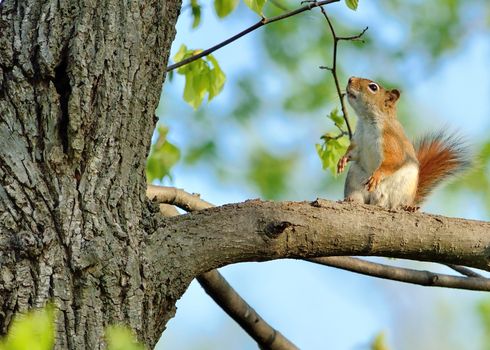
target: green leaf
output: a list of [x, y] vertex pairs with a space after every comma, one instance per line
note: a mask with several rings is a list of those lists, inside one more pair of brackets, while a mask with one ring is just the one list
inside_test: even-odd
[[35, 310], [25, 314], [20, 314], [16, 316], [10, 328], [5, 340], [0, 345], [0, 349], [5, 350], [51, 350], [54, 345], [54, 328], [55, 314], [53, 305], [48, 305], [43, 309]]
[[221, 18], [225, 17], [231, 13], [236, 7], [238, 4], [238, 0], [215, 0], [214, 3], [214, 7], [217, 15]]
[[137, 342], [135, 336], [132, 334], [131, 330], [126, 327], [122, 326], [110, 326], [106, 328], [107, 350], [145, 350], [145, 347]]
[[355, 11], [356, 10], [357, 10], [359, 0], [345, 0], [346, 4], [350, 9]]
[[196, 28], [200, 23], [201, 19], [201, 7], [197, 0], [191, 0], [190, 4], [191, 6], [191, 14], [193, 17], [193, 19], [192, 28]]
[[188, 51], [186, 45], [182, 44], [178, 52], [174, 55], [173, 60], [176, 62], [178, 62], [184, 59], [184, 57]]
[[170, 169], [180, 160], [180, 150], [174, 145], [167, 141], [166, 137], [169, 129], [161, 125], [157, 126], [158, 138], [156, 142], [152, 147], [146, 166], [146, 171], [148, 182], [158, 179], [160, 180], [166, 177], [170, 177]]
[[246, 5], [260, 16], [262, 17], [262, 10], [266, 2], [266, 0], [244, 0], [244, 1]]
[[212, 64], [213, 68], [210, 72], [209, 87], [209, 101], [220, 93], [224, 86], [226, 79], [224, 72], [221, 69], [216, 59], [210, 54], [207, 58]]
[[263, 149], [258, 149], [251, 155], [249, 168], [247, 173], [247, 177], [258, 189], [263, 197], [269, 199], [279, 199], [288, 189], [288, 181], [291, 172], [295, 167], [297, 160], [297, 156], [294, 154], [289, 154], [282, 156], [277, 156], [270, 153]]
[[209, 141], [189, 149], [187, 154], [185, 158], [185, 162], [189, 164], [193, 164], [202, 159], [208, 159], [212, 158], [216, 156], [217, 148], [215, 143], [213, 140], [209, 140]]
[[[185, 84], [183, 97], [186, 102], [196, 109], [201, 105], [207, 93], [210, 102], [214, 97], [220, 93], [223, 88], [226, 78], [217, 61], [212, 55], [208, 55], [183, 66], [177, 69], [177, 73], [185, 76]], [[177, 53], [174, 57], [174, 61], [178, 62], [201, 52], [201, 50], [190, 50], [183, 44]]]
[[344, 120], [343, 116], [339, 114], [339, 112], [337, 108], [333, 109], [328, 116], [328, 118], [332, 120], [335, 124], [336, 126], [340, 128], [344, 124]]
[[337, 163], [341, 156], [345, 153], [349, 143], [349, 140], [344, 136], [339, 138], [333, 133], [327, 133], [321, 138], [325, 141], [322, 145], [318, 144], [315, 145], [317, 153], [322, 163], [322, 167], [324, 170], [329, 169], [333, 175], [337, 175]]

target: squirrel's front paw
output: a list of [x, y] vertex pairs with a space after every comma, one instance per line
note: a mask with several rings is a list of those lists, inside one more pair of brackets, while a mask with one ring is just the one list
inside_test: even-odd
[[350, 161], [350, 158], [351, 157], [343, 155], [345, 156], [341, 157], [337, 165], [337, 170], [338, 174], [342, 173], [344, 170], [347, 163], [348, 162]]
[[378, 186], [381, 181], [381, 176], [380, 174], [375, 172], [366, 182], [365, 185], [368, 192], [373, 192]]

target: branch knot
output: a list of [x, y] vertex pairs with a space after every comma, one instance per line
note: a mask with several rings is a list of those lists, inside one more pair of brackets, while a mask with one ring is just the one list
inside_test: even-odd
[[279, 237], [286, 229], [292, 226], [293, 226], [293, 224], [287, 221], [282, 221], [280, 222], [273, 222], [267, 225], [264, 231], [267, 236], [267, 237], [275, 239]]

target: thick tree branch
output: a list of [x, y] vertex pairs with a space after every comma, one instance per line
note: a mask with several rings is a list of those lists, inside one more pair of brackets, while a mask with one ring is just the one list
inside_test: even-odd
[[[211, 270], [198, 276], [197, 280], [209, 296], [234, 320], [253, 338], [262, 349], [279, 350], [297, 350], [298, 348], [279, 332], [271, 326], [243, 299], [239, 295], [217, 270]], [[176, 188], [150, 185], [147, 188], [147, 197], [160, 203], [160, 212], [165, 216], [176, 216], [178, 213], [174, 206], [169, 204], [174, 204], [183, 209], [189, 211], [201, 210], [212, 207], [213, 205], [199, 198], [199, 195], [191, 194]]]
[[462, 265], [489, 270], [490, 223], [416, 213], [386, 211], [373, 206], [318, 200], [314, 202], [265, 202], [256, 200], [227, 205], [164, 220], [161, 224], [161, 232], [152, 236], [153, 244], [158, 245], [167, 232], [178, 232], [180, 236], [186, 238], [182, 242], [186, 257], [195, 264], [196, 275], [214, 268], [237, 262], [270, 260], [281, 258], [310, 258], [314, 257], [351, 255], [364, 256], [382, 256]]
[[320, 6], [326, 5], [332, 3], [340, 1], [338, 0], [323, 0], [319, 1], [311, 2], [306, 5], [299, 8], [283, 14], [273, 17], [267, 18], [263, 17], [260, 21], [239, 33], [220, 43], [212, 47], [179, 62], [171, 65], [166, 68], [166, 72], [168, 72], [206, 56], [223, 47], [231, 43], [257, 29], [265, 25], [281, 20], [285, 19]]
[[[426, 285], [430, 284], [440, 286], [446, 286], [446, 280], [437, 284], [429, 281], [429, 278], [436, 278], [433, 276], [443, 276], [432, 272], [420, 271], [395, 267], [368, 262], [365, 265], [363, 260], [346, 257], [323, 257], [321, 258], [307, 259], [315, 262], [348, 270], [354, 272], [387, 279], [391, 279], [403, 282]], [[212, 206], [212, 204], [201, 199], [197, 195], [192, 195], [182, 190], [170, 187], [151, 186], [153, 187], [148, 189], [148, 196], [162, 200], [182, 208], [189, 208], [189, 200], [192, 200], [194, 210], [206, 209]], [[447, 287], [466, 289], [486, 290], [486, 284], [489, 280], [471, 269], [462, 266], [451, 264], [444, 264], [448, 267], [468, 277], [477, 277], [482, 280], [475, 280], [466, 285], [466, 282], [459, 283], [459, 279], [449, 281]]]
[[399, 268], [383, 264], [375, 263], [351, 257], [322, 257], [318, 258], [313, 258], [308, 260], [319, 264], [338, 268], [366, 275], [408, 283], [416, 284], [424, 286], [437, 287], [443, 287], [483, 291], [490, 291], [490, 279], [479, 277], [462, 277], [436, 273], [428, 271], [423, 271], [405, 268]]

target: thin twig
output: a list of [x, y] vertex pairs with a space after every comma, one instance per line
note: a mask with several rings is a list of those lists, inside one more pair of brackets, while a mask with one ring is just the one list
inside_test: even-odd
[[323, 0], [321, 1], [313, 2], [299, 8], [283, 14], [274, 17], [268, 18], [263, 17], [260, 21], [248, 28], [224, 41], [214, 46], [188, 58], [171, 65], [166, 68], [166, 72], [168, 72], [206, 56], [223, 47], [233, 42], [247, 34], [263, 26], [277, 21], [282, 20], [317, 7], [340, 1], [341, 0]]
[[458, 272], [459, 273], [468, 277], [474, 277], [485, 278], [484, 276], [466, 267], [452, 264], [446, 264], [448, 267]]
[[[422, 271], [405, 268], [395, 267], [383, 264], [370, 262], [352, 257], [321, 257], [319, 258], [306, 259], [309, 261], [358, 273], [371, 276], [385, 279], [426, 286], [432, 286], [483, 291], [490, 291], [490, 279], [486, 278], [467, 268], [461, 266], [448, 264], [446, 265], [469, 277], [462, 277], [443, 274], [439, 274], [427, 271]], [[196, 204], [196, 210], [208, 208], [213, 205], [195, 196], [178, 189], [167, 187], [152, 186], [153, 188], [151, 191], [155, 199], [173, 199], [168, 203], [184, 209], [189, 206], [189, 200]]]
[[354, 36], [340, 37], [336, 34], [334, 27], [323, 6], [319, 6], [322, 13], [327, 21], [330, 30], [333, 38], [333, 53], [332, 66], [330, 67], [320, 66], [320, 69], [326, 69], [330, 71], [334, 79], [335, 84], [337, 93], [340, 101], [342, 113], [348, 130], [349, 139], [352, 139], [352, 131], [348, 117], [348, 113], [345, 104], [344, 98], [345, 94], [341, 92], [339, 81], [337, 74], [337, 52], [338, 42], [343, 40], [345, 41], [349, 41], [359, 40], [369, 28], [367, 27], [360, 33]]
[[329, 137], [324, 135], [320, 137], [321, 139], [328, 140], [337, 140], [342, 137], [348, 135], [348, 133], [339, 128], [341, 132], [341, 133], [333, 137]]
[[378, 263], [375, 263], [351, 257], [323, 257], [308, 259], [309, 261], [323, 265], [334, 267], [365, 275], [419, 285], [433, 287], [443, 287], [459, 289], [482, 291], [490, 291], [490, 279], [479, 277], [462, 277], [417, 270], [405, 268], [396, 267]]
[[[279, 350], [300, 350], [296, 346], [277, 330], [268, 324], [232, 287], [217, 270], [212, 270], [198, 276], [197, 280], [208, 295], [234, 320], [253, 338], [262, 349]], [[187, 211], [193, 211], [206, 209], [215, 206], [201, 199], [197, 195], [188, 193], [178, 188], [148, 185], [147, 190], [147, 197], [151, 200], [158, 202], [160, 206], [160, 212], [165, 216], [174, 216], [178, 214], [173, 204]]]
[[260, 345], [262, 349], [290, 349], [300, 350], [278, 331], [273, 328], [257, 314], [255, 310], [242, 299], [238, 293], [234, 290], [217, 270], [212, 270], [197, 277], [198, 281], [210, 297], [225, 310], [228, 315], [233, 319]]

